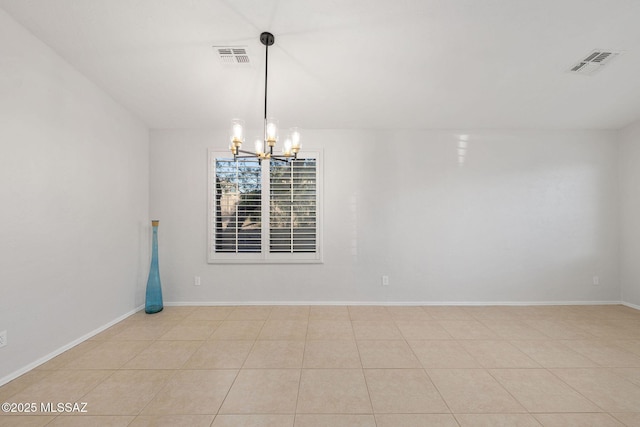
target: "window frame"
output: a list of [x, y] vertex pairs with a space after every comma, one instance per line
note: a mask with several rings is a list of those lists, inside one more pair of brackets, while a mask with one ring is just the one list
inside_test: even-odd
[[209, 264], [242, 264], [323, 263], [322, 249], [323, 197], [323, 171], [322, 150], [316, 150], [300, 152], [297, 158], [316, 158], [316, 252], [296, 252], [290, 253], [270, 252], [270, 160], [263, 160], [261, 171], [261, 252], [216, 252], [215, 248], [216, 242], [216, 222], [217, 218], [216, 199], [216, 159], [233, 159], [233, 155], [227, 151], [208, 149], [208, 197], [207, 208], [208, 212], [207, 221], [207, 258]]

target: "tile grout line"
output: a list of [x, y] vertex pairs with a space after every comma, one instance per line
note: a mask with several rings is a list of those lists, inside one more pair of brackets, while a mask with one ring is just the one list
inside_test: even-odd
[[408, 342], [407, 338], [394, 320], [394, 323], [398, 328], [400, 332], [403, 337], [405, 343], [409, 348], [411, 352], [421, 366], [421, 370], [423, 371], [430, 383], [434, 388], [447, 408], [449, 412], [453, 417], [456, 423], [460, 426], [459, 422], [452, 410], [449, 404], [445, 399], [441, 392], [433, 381], [424, 365], [416, 353], [412, 346]]
[[306, 346], [308, 335], [309, 330], [310, 312], [310, 307], [307, 316], [307, 326], [306, 328], [303, 349], [302, 361], [301, 361], [299, 377], [298, 384], [298, 390], [296, 396], [296, 402], [294, 411], [293, 422], [293, 426], [295, 426], [296, 420], [298, 416], [298, 407], [300, 399], [300, 392], [301, 388], [302, 378], [304, 367], [304, 362], [306, 351]]
[[[220, 411], [224, 405], [229, 394], [236, 382], [241, 373], [248, 358], [256, 344], [259, 336], [263, 329], [266, 323], [266, 320], [263, 320], [262, 326], [254, 338], [253, 343], [251, 347], [244, 358], [243, 362], [238, 369], [235, 377], [227, 391], [214, 417], [212, 424], [214, 423], [216, 418], [220, 415]], [[234, 312], [237, 307], [229, 313], [225, 318], [226, 321], [230, 315]], [[268, 316], [267, 314], [267, 320], [272, 311], [271, 309]]]
[[365, 374], [364, 367], [362, 361], [362, 357], [360, 351], [360, 347], [359, 347], [357, 338], [355, 335], [355, 329], [353, 326], [353, 319], [351, 313], [350, 307], [348, 307], [348, 312], [350, 320], [351, 328], [358, 355], [360, 362], [360, 370], [363, 376], [365, 382], [365, 386], [367, 390], [367, 394], [369, 399], [369, 403], [371, 408], [371, 412], [374, 418], [374, 422], [377, 426], [377, 420], [375, 416], [375, 410], [373, 406], [373, 402], [372, 402], [370, 389], [367, 378]]

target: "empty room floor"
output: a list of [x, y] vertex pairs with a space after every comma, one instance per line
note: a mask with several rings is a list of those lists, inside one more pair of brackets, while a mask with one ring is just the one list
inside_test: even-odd
[[[156, 314], [137, 313], [0, 388], [0, 402], [37, 404], [35, 415], [0, 413], [0, 426], [201, 426], [228, 427], [247, 426], [330, 427], [473, 426], [640, 426], [640, 311], [620, 305], [584, 306], [463, 307], [453, 306], [264, 306], [168, 307]], [[78, 403], [85, 413], [46, 411], [47, 403]]]

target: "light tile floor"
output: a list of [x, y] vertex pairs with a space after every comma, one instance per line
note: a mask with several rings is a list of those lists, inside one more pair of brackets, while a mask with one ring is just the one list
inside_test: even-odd
[[640, 426], [640, 311], [622, 306], [432, 307], [333, 306], [242, 306], [234, 307], [168, 307], [154, 316], [138, 313], [0, 388], [0, 402], [27, 403], [87, 402], [86, 414], [40, 412], [30, 415], [0, 413], [0, 426], [131, 426], [289, 427], [518, 426]]

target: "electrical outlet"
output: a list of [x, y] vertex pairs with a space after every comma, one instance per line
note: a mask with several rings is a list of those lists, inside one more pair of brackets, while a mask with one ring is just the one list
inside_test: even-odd
[[5, 330], [0, 332], [0, 347], [3, 347], [7, 345], [7, 331]]
[[596, 286], [600, 285], [599, 276], [593, 276], [593, 285]]
[[382, 286], [389, 286], [389, 276], [387, 275], [382, 275]]
[[200, 276], [195, 276], [194, 279], [194, 286], [200, 286], [201, 284], [201, 280]]

